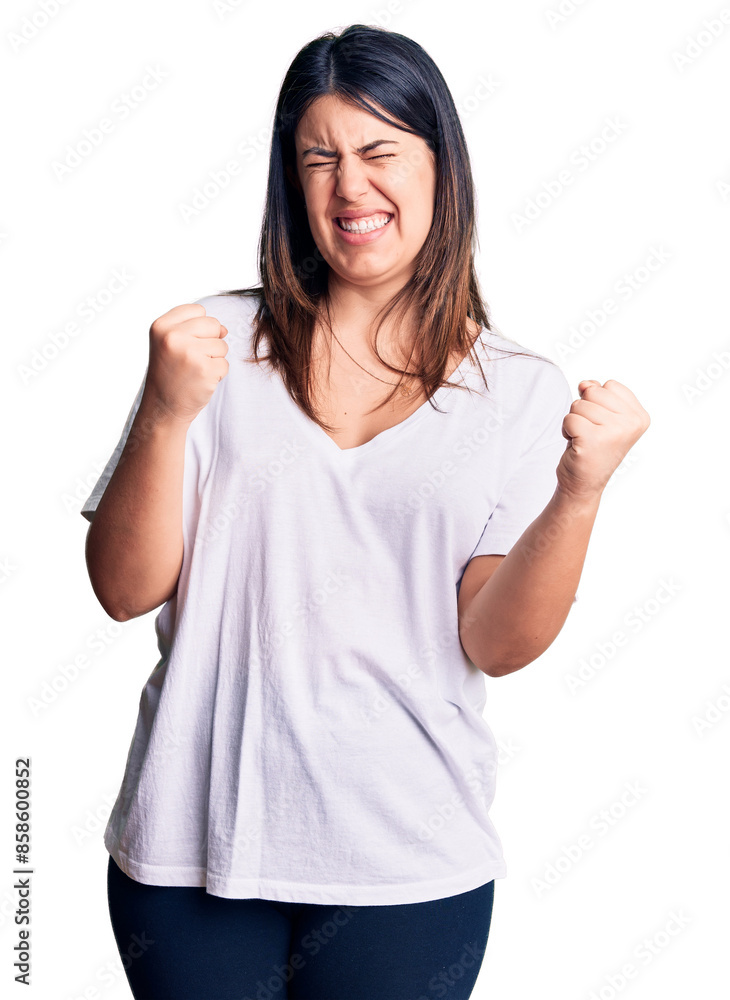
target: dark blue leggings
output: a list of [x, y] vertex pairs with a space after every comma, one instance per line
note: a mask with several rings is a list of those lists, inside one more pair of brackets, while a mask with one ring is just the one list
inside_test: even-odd
[[107, 872], [108, 905], [117, 946], [135, 1000], [436, 1000], [465, 1000], [470, 997], [485, 954], [493, 906], [494, 880], [461, 894], [422, 903], [359, 906], [282, 902], [255, 898], [231, 899], [207, 893], [205, 887], [152, 886], [127, 877], [110, 855]]

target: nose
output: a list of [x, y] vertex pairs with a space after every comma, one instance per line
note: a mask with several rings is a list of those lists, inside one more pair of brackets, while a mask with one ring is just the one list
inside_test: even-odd
[[368, 191], [369, 185], [366, 168], [357, 155], [353, 154], [352, 156], [345, 156], [341, 158], [336, 171], [336, 195], [346, 201], [355, 202], [362, 198]]

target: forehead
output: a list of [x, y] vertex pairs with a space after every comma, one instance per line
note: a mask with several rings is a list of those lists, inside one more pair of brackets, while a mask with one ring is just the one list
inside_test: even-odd
[[[380, 137], [397, 138], [400, 142], [410, 138], [410, 134], [389, 124], [363, 108], [347, 103], [335, 95], [324, 95], [315, 99], [302, 117], [296, 129], [295, 138], [298, 146], [339, 138], [347, 138], [358, 144], [361, 139], [363, 143], [375, 137], [374, 128]], [[385, 109], [377, 108], [388, 118], [392, 118]]]

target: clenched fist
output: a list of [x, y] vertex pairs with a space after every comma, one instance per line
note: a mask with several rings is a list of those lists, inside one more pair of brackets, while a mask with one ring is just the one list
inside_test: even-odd
[[202, 304], [182, 304], [173, 308], [154, 321], [150, 328], [149, 362], [144, 392], [168, 414], [184, 422], [190, 423], [210, 400], [218, 384], [230, 368], [225, 356], [229, 348], [223, 339], [229, 331], [216, 318], [207, 315]]
[[581, 499], [600, 496], [609, 479], [629, 450], [650, 425], [650, 416], [629, 389], [618, 381], [611, 379], [602, 385], [598, 381], [586, 379], [579, 383], [580, 399], [574, 400], [563, 420], [562, 433], [569, 442], [556, 470], [560, 490], [571, 496]]

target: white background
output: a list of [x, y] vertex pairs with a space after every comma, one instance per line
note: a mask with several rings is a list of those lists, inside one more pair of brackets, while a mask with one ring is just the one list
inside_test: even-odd
[[[679, 0], [586, 0], [582, 3], [428, 2], [220, 3], [69, 0], [44, 20], [39, 3], [7, 3], [2, 10], [3, 168], [0, 255], [4, 279], [4, 517], [0, 546], [4, 648], [3, 803], [0, 866], [1, 979], [20, 994], [57, 1000], [129, 998], [108, 916], [103, 828], [120, 784], [142, 687], [158, 659], [152, 614], [120, 625], [104, 614], [91, 589], [83, 556], [87, 522], [78, 512], [115, 445], [146, 367], [149, 324], [173, 305], [256, 282], [256, 251], [268, 166], [268, 138], [279, 85], [297, 50], [320, 32], [356, 22], [380, 24], [416, 39], [437, 62], [461, 111], [478, 194], [479, 276], [496, 325], [505, 336], [556, 359], [576, 392], [580, 379], [617, 379], [633, 391], [653, 420], [604, 491], [575, 604], [560, 635], [540, 659], [506, 678], [488, 680], [487, 720], [505, 749], [491, 815], [503, 841], [509, 876], [496, 882], [493, 921], [475, 1000], [722, 997], [727, 990], [727, 756], [730, 737], [730, 670], [721, 631], [726, 619], [730, 508], [726, 467], [730, 341], [727, 307], [730, 158], [726, 117], [730, 64], [730, 7]], [[13, 789], [14, 758], [31, 755], [33, 768], [32, 990], [13, 984]], [[242, 168], [188, 221], [181, 208], [233, 158]], [[55, 167], [106, 116], [115, 129], [60, 178]], [[124, 93], [145, 96], [124, 119], [112, 111]], [[597, 140], [608, 121], [621, 122], [620, 134], [608, 144]], [[564, 850], [588, 835], [592, 846], [570, 862]], [[105, 304], [90, 322], [79, 311], [89, 296]], [[105, 296], [115, 270], [129, 275], [123, 291]], [[537, 198], [536, 218], [520, 228], [516, 221]], [[609, 297], [618, 306], [602, 323], [596, 312]], [[620, 799], [632, 782], [643, 790], [626, 806]], [[153, 87], [143, 85], [150, 66], [165, 74]], [[583, 170], [575, 151], [590, 145], [591, 163]], [[602, 835], [595, 819], [606, 808], [612, 823]], [[559, 192], [554, 181], [568, 168], [573, 181]], [[73, 680], [69, 665], [83, 653], [88, 658]]]

